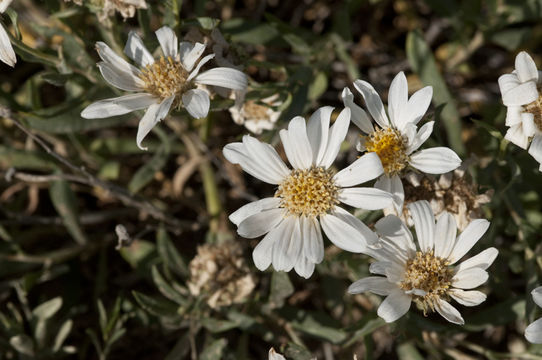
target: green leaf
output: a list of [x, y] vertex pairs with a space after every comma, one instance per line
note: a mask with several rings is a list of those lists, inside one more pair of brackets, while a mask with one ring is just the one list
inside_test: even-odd
[[289, 342], [286, 348], [285, 352], [286, 358], [293, 360], [309, 360], [314, 359], [309, 351], [305, 348], [297, 344], [290, 342]]
[[362, 326], [357, 330], [355, 332], [349, 340], [343, 345], [346, 347], [350, 346], [359, 340], [372, 333], [379, 328], [385, 325], [386, 323], [382, 318], [378, 317], [377, 318], [362, 322]]
[[490, 41], [512, 52], [519, 48], [532, 34], [532, 27], [522, 27], [520, 28], [511, 28], [500, 31], [491, 35]]
[[222, 320], [211, 318], [205, 318], [201, 319], [201, 324], [209, 331], [213, 333], [219, 333], [233, 329], [237, 328], [238, 327], [238, 323], [234, 321], [226, 320]]
[[146, 267], [153, 258], [153, 255], [156, 248], [155, 244], [144, 240], [136, 240], [128, 247], [122, 247], [120, 250], [121, 256], [134, 268], [144, 270], [149, 268]]
[[298, 315], [302, 320], [295, 320], [291, 322], [292, 327], [297, 330], [304, 333], [330, 342], [336, 344], [343, 342], [346, 339], [347, 335], [344, 331], [325, 324], [326, 323], [330, 322], [331, 318], [326, 318], [323, 314], [313, 313], [306, 313], [303, 311], [298, 311]]
[[263, 45], [269, 42], [278, 36], [279, 34], [276, 28], [266, 23], [252, 21], [245, 19], [236, 18], [226, 21], [221, 24], [221, 28], [224, 33], [230, 35], [232, 41], [250, 44]]
[[25, 355], [33, 357], [35, 355], [34, 350], [34, 345], [32, 339], [28, 336], [24, 334], [22, 334], [11, 337], [9, 341], [10, 345], [18, 352]]
[[159, 134], [162, 134], [161, 138], [163, 142], [151, 159], [146, 162], [143, 166], [138, 169], [131, 179], [128, 185], [129, 192], [137, 193], [151, 181], [153, 180], [156, 173], [162, 169], [165, 165], [171, 149], [168, 137], [163, 134], [163, 131], [157, 130]]
[[199, 358], [201, 360], [213, 360], [222, 359], [223, 352], [227, 345], [227, 340], [222, 338], [214, 341], [204, 349]]
[[499, 141], [503, 140], [503, 136], [500, 131], [493, 126], [486, 122], [473, 119], [471, 119], [476, 126], [485, 130], [493, 137], [499, 140]]
[[155, 284], [160, 292], [167, 298], [171, 300], [180, 305], [183, 305], [187, 303], [187, 299], [183, 296], [170, 285], [164, 278], [159, 271], [156, 266], [152, 266], [152, 277]]
[[185, 278], [189, 276], [189, 271], [187, 266], [185, 262], [171, 241], [167, 232], [164, 226], [160, 226], [157, 232], [157, 247], [158, 253], [160, 257], [166, 266], [175, 273], [180, 276]]
[[73, 326], [73, 322], [71, 319], [67, 319], [62, 325], [56, 335], [53, 347], [53, 352], [58, 352], [61, 348], [67, 337], [71, 331], [71, 330]]
[[480, 331], [489, 327], [514, 323], [517, 319], [525, 319], [526, 300], [521, 298], [512, 298], [486, 309], [479, 311], [465, 320], [464, 328], [469, 331]]
[[145, 310], [153, 315], [161, 317], [174, 318], [178, 317], [177, 312], [178, 307], [173, 303], [167, 300], [154, 298], [143, 294], [136, 291], [132, 291], [133, 296], [139, 305]]
[[40, 319], [45, 320], [50, 318], [59, 311], [62, 306], [63, 302], [61, 297], [56, 297], [41, 304], [35, 308], [32, 312], [33, 315]]
[[419, 352], [413, 344], [408, 342], [407, 342], [400, 344], [397, 348], [397, 354], [400, 360], [423, 360], [424, 358]]
[[288, 273], [280, 271], [280, 272], [277, 271], [272, 273], [270, 296], [269, 301], [270, 305], [274, 308], [279, 308], [283, 306], [286, 298], [290, 296], [294, 292], [294, 288], [288, 276]]
[[[85, 235], [80, 226], [79, 222], [77, 206], [77, 199], [68, 182], [64, 180], [56, 180], [51, 183], [49, 192], [53, 205], [60, 216], [69, 233], [78, 244], [86, 244], [87, 240]], [[61, 174], [61, 172], [57, 170], [56, 174]]]
[[307, 55], [311, 53], [311, 47], [300, 37], [292, 33], [289, 33], [282, 36], [285, 41], [291, 46], [294, 53], [297, 53], [303, 55]]
[[424, 84], [433, 86], [433, 102], [436, 107], [444, 105], [443, 109], [440, 115], [447, 132], [447, 138], [451, 148], [457, 152], [460, 156], [465, 154], [465, 148], [461, 138], [461, 126], [460, 117], [456, 103], [451, 94], [442, 76], [439, 71], [431, 50], [418, 30], [409, 32], [406, 43], [406, 49], [407, 57], [413, 69], [421, 79]]
[[56, 166], [49, 156], [43, 153], [29, 151], [19, 150], [3, 146], [0, 145], [0, 167], [7, 168], [13, 167], [19, 169], [42, 170], [53, 170]]
[[55, 134], [78, 133], [86, 131], [115, 126], [126, 122], [129, 117], [134, 115], [115, 116], [101, 119], [85, 119], [80, 116], [81, 110], [83, 109], [81, 101], [77, 100], [71, 100], [57, 106], [36, 110], [32, 113], [22, 113], [23, 118], [31, 128], [42, 131]]
[[308, 99], [312, 101], [316, 100], [327, 90], [328, 84], [328, 80], [326, 74], [323, 72], [318, 72], [309, 87], [308, 94]]

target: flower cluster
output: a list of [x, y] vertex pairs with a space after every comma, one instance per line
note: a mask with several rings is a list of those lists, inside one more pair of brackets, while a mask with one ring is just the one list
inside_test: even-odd
[[[367, 271], [373, 275], [353, 282], [347, 290], [351, 294], [371, 293], [385, 297], [376, 313], [387, 322], [394, 322], [406, 314], [414, 303], [424, 315], [436, 312], [451, 323], [462, 325], [466, 322], [451, 301], [464, 306], [476, 306], [485, 301], [487, 294], [476, 289], [489, 280], [488, 270], [500, 252], [494, 247], [487, 247], [474, 256], [464, 259], [489, 229], [490, 224], [479, 207], [489, 202], [491, 191], [479, 196], [475, 186], [464, 177], [466, 169], [457, 153], [445, 146], [423, 147], [433, 132], [435, 121], [423, 121], [433, 99], [433, 87], [426, 86], [410, 94], [407, 77], [400, 71], [390, 83], [386, 106], [371, 83], [360, 79], [352, 83], [355, 94], [346, 86], [341, 93], [342, 108], [336, 111], [330, 106], [318, 107], [307, 120], [301, 116], [294, 117], [278, 132], [283, 152], [251, 135], [223, 146], [223, 157], [257, 179], [273, 187], [268, 196], [244, 205], [229, 215], [240, 237], [251, 239], [262, 238], [251, 252], [254, 265], [258, 270], [294, 271], [303, 278], [310, 278], [326, 257], [325, 237], [338, 249], [372, 258]], [[118, 96], [89, 103], [80, 114], [85, 119], [107, 118], [144, 110], [137, 129], [136, 142], [138, 148], [144, 151], [143, 141], [156, 125], [174, 111], [200, 120], [219, 108], [210, 102], [217, 95], [225, 97], [234, 123], [244, 126], [256, 136], [277, 126], [288, 103], [274, 87], [258, 98], [258, 91], [250, 92], [248, 76], [240, 70], [245, 65], [235, 66], [229, 45], [216, 28], [211, 34], [214, 46], [204, 41], [180, 41], [172, 28], [164, 26], [155, 31], [160, 50], [150, 51], [135, 30], [128, 34], [123, 57], [102, 41], [96, 42], [96, 50], [101, 60], [97, 66], [105, 82], [117, 89]], [[213, 309], [246, 302], [257, 282], [244, 258], [240, 242], [200, 245], [190, 265], [186, 294], [203, 299]], [[502, 101], [507, 109], [505, 124], [508, 128], [504, 139], [526, 150], [538, 162], [542, 173], [542, 75], [531, 56], [521, 51], [515, 58], [515, 70], [498, 78]], [[117, 11], [125, 18], [133, 17], [138, 9], [147, 9], [145, 0], [105, 0], [100, 11], [100, 20], [106, 23]], [[341, 169], [337, 163], [352, 121], [357, 128], [356, 159]], [[17, 61], [8, 30], [0, 22], [0, 61], [14, 68]], [[542, 318], [526, 327], [525, 336], [532, 343], [542, 343]], [[385, 215], [373, 224], [366, 224], [358, 217], [359, 209], [368, 212], [382, 210]], [[532, 290], [533, 302], [542, 307], [542, 286]], [[13, 0], [1, 0], [0, 14], [4, 13]], [[285, 358], [270, 348], [269, 359], [280, 360]], [[11, 36], [17, 49], [23, 46]]]

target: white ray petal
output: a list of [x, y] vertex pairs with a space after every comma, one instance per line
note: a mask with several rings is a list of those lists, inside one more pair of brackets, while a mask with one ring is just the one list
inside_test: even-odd
[[378, 178], [374, 185], [375, 188], [391, 193], [393, 196], [393, 204], [395, 208], [398, 213], [402, 213], [405, 195], [404, 188], [401, 180], [397, 174], [390, 176], [384, 174]]
[[354, 83], [354, 87], [360, 92], [363, 97], [365, 101], [370, 114], [380, 127], [384, 128], [390, 126], [390, 123], [386, 114], [381, 98], [372, 86], [372, 85], [365, 81], [361, 80], [355, 80]]
[[318, 166], [320, 165], [324, 156], [327, 147], [329, 128], [330, 118], [334, 107], [326, 106], [318, 109], [311, 115], [307, 125], [307, 133], [309, 141], [310, 142], [313, 156], [313, 163]]
[[150, 52], [148, 51], [139, 35], [135, 31], [130, 31], [127, 42], [125, 46], [124, 51], [127, 56], [133, 60], [142, 67], [146, 67], [146, 66], [154, 63], [154, 59]]
[[458, 310], [446, 301], [439, 298], [436, 303], [435, 310], [436, 308], [437, 312], [447, 320], [452, 323], [460, 325], [464, 325], [464, 320]]
[[390, 86], [388, 97], [388, 107], [389, 119], [396, 129], [401, 129], [404, 127], [406, 118], [404, 116], [407, 110], [408, 92], [408, 85], [406, 77], [401, 70], [394, 78]]
[[107, 99], [98, 101], [89, 105], [81, 112], [81, 116], [86, 119], [103, 118], [125, 114], [137, 110], [146, 108], [154, 104], [158, 104], [158, 99], [146, 93], [138, 93], [136, 94], [130, 94], [115, 98]]
[[192, 89], [187, 91], [182, 95], [182, 99], [183, 105], [189, 114], [193, 117], [197, 119], [206, 117], [208, 114], [210, 106], [210, 101], [208, 93], [206, 91], [199, 89]]
[[353, 99], [354, 97], [351, 91], [345, 86], [341, 95], [343, 102], [344, 106], [350, 108], [351, 112], [351, 121], [366, 134], [370, 134], [373, 133], [374, 129], [370, 119], [366, 113], [361, 107], [354, 103]]
[[147, 150], [147, 147], [142, 147], [141, 143], [146, 136], [159, 121], [166, 117], [170, 109], [172, 103], [174, 99], [174, 95], [170, 97], [165, 99], [161, 103], [150, 105], [142, 119], [140, 120], [136, 137], [136, 143], [138, 147], [142, 150]]
[[461, 160], [454, 151], [446, 147], [434, 147], [436, 148], [425, 149], [414, 153], [410, 158], [409, 165], [423, 172], [430, 174], [442, 174], [454, 170], [461, 165]]
[[454, 216], [447, 212], [443, 212], [438, 219], [436, 224], [435, 231], [435, 245], [434, 252], [435, 256], [445, 259], [449, 256], [454, 246], [456, 238], [457, 230], [457, 225]]
[[410, 123], [415, 125], [422, 119], [430, 105], [433, 93], [433, 90], [431, 86], [427, 86], [415, 92], [410, 98], [407, 104], [407, 111], [403, 114], [405, 123]]
[[104, 79], [112, 85], [120, 89], [128, 91], [143, 91], [145, 86], [145, 82], [138, 77], [130, 73], [126, 72], [120, 71], [113, 66], [108, 63], [104, 62], [100, 62], [96, 65], [98, 65], [100, 71]]
[[524, 83], [528, 81], [532, 81], [537, 82], [538, 80], [538, 71], [536, 65], [534, 61], [530, 55], [524, 51], [522, 51], [515, 57], [515, 65], [516, 73], [520, 82]]
[[424, 200], [409, 203], [408, 207], [416, 230], [416, 233], [421, 251], [426, 252], [432, 250], [434, 246], [434, 239], [435, 223], [434, 214], [429, 203]]
[[13, 67], [15, 66], [17, 59], [9, 38], [7, 32], [0, 22], [0, 61], [1, 61], [10, 66]]
[[457, 288], [464, 289], [471, 289], [477, 287], [486, 282], [489, 276], [487, 271], [480, 268], [475, 267], [471, 268], [457, 272], [452, 279], [452, 285]]
[[201, 84], [218, 86], [223, 87], [234, 90], [245, 90], [247, 86], [248, 82], [246, 75], [242, 72], [238, 70], [229, 68], [222, 67], [218, 67], [206, 71], [196, 76], [194, 80], [197, 83]]
[[374, 277], [367, 277], [359, 280], [351, 284], [348, 289], [348, 293], [353, 294], [358, 294], [363, 293], [369, 291], [373, 293], [378, 295], [385, 296], [389, 295], [393, 290], [397, 289], [397, 285], [390, 282], [384, 277], [376, 276]]
[[346, 168], [335, 174], [333, 178], [337, 186], [342, 187], [348, 187], [360, 184], [376, 178], [384, 172], [380, 159], [376, 153], [367, 153], [359, 158]]
[[433, 131], [434, 121], [430, 121], [422, 126], [416, 134], [413, 139], [413, 141], [409, 141], [408, 147], [406, 152], [408, 156], [409, 155], [413, 152], [419, 149], [420, 146], [428, 139], [432, 132]]
[[381, 304], [376, 313], [388, 323], [395, 321], [404, 315], [409, 310], [411, 303], [411, 296], [405, 294], [403, 290], [397, 289], [391, 292]]
[[322, 166], [327, 169], [331, 166], [338, 154], [342, 143], [347, 133], [350, 122], [350, 114], [351, 112], [349, 108], [346, 108], [341, 111], [334, 124], [330, 129], [329, 132], [326, 150], [323, 157], [321, 161], [318, 165]]
[[229, 216], [229, 220], [233, 223], [238, 226], [241, 222], [250, 216], [261, 212], [269, 209], [276, 208], [280, 205], [280, 198], [275, 197], [271, 197], [258, 200], [247, 204], [243, 206], [234, 212]]
[[184, 68], [189, 72], [192, 70], [197, 61], [203, 53], [206, 47], [204, 44], [198, 42], [194, 44], [189, 42], [180, 42], [180, 56], [181, 62]]
[[165, 57], [171, 57], [174, 61], [177, 57], [178, 53], [178, 41], [177, 37], [175, 33], [169, 26], [164, 26], [159, 29], [155, 31], [155, 33], [162, 49], [162, 51]]
[[448, 293], [453, 299], [462, 305], [467, 306], [476, 306], [485, 301], [487, 297], [485, 294], [479, 291], [466, 291], [459, 289], [451, 288]]
[[285, 210], [281, 208], [275, 208], [263, 211], [250, 216], [245, 219], [239, 224], [237, 232], [241, 236], [247, 238], [255, 238], [263, 235], [267, 233], [272, 229], [276, 227], [284, 218]]
[[368, 210], [380, 210], [392, 206], [394, 197], [388, 192], [374, 188], [346, 188], [339, 191], [339, 201], [356, 208]]
[[452, 265], [453, 264], [463, 257], [476, 243], [483, 235], [488, 229], [490, 224], [488, 220], [482, 219], [477, 219], [470, 222], [463, 232], [458, 236], [453, 249], [448, 259]]

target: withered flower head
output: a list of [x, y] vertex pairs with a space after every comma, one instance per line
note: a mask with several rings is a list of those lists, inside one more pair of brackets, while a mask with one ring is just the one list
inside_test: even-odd
[[251, 274], [243, 256], [243, 252], [241, 247], [237, 242], [231, 241], [220, 244], [206, 244], [198, 247], [196, 257], [189, 263], [190, 277], [188, 284], [190, 292], [195, 296], [203, 295], [207, 297], [207, 304], [214, 309], [234, 304], [241, 303], [247, 298], [254, 288], [256, 284], [256, 278]]
[[[398, 214], [402, 220], [410, 223], [408, 211], [406, 205], [419, 200], [428, 200], [436, 216], [440, 215], [443, 211], [446, 211], [454, 216], [459, 229], [462, 230], [474, 219], [483, 218], [481, 210], [481, 205], [489, 203], [494, 190], [489, 190], [482, 194], [478, 194], [478, 187], [466, 172], [468, 160], [462, 166], [452, 172], [443, 174], [438, 177], [425, 174], [409, 173], [405, 176], [404, 186], [405, 196], [405, 206], [402, 214]], [[394, 209], [389, 208], [384, 211], [385, 214], [397, 214]]]

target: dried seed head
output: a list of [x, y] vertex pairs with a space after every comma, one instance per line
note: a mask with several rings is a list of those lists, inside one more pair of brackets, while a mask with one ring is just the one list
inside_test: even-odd
[[243, 252], [241, 246], [236, 242], [230, 241], [216, 245], [212, 245], [206, 244], [198, 247], [197, 254], [189, 264], [190, 276], [188, 287], [191, 293], [196, 296], [203, 294], [207, 297], [207, 303], [210, 307], [215, 309], [237, 303], [241, 303], [250, 295], [256, 284], [256, 280], [250, 272], [243, 256]]

